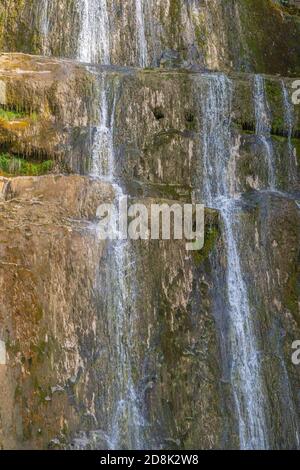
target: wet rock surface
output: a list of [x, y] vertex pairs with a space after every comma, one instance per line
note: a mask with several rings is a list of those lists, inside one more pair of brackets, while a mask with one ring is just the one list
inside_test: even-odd
[[[108, 262], [107, 242], [99, 242], [95, 234], [95, 215], [98, 204], [113, 200], [113, 189], [107, 184], [79, 176], [50, 176], [1, 180], [5, 189], [1, 206], [1, 285], [6, 287], [1, 290], [1, 340], [5, 343], [7, 352], [7, 366], [1, 366], [1, 389], [5, 392], [1, 407], [1, 445], [5, 448], [65, 447], [77, 429], [108, 429], [110, 418], [102, 404], [113, 383], [117, 365], [114, 361], [105, 308], [105, 295], [97, 281], [109, 267]], [[201, 260], [187, 256], [184, 243], [136, 242], [135, 251], [139, 254], [135, 260], [136, 278], [138, 283], [136, 325], [136, 342], [133, 346], [135, 372], [141, 395], [145, 400], [145, 413], [149, 428], [148, 443], [152, 446], [170, 447], [171, 439], [179, 445], [210, 447], [217, 446], [216, 436], [211, 426], [213, 418], [218, 429], [221, 417], [218, 407], [218, 356], [209, 290], [212, 289], [209, 271], [201, 267]], [[199, 269], [202, 273], [201, 290], [206, 299], [199, 313], [194, 283], [198, 284]], [[211, 230], [218, 222], [215, 214], [207, 214], [207, 230]], [[194, 441], [195, 425], [198, 429], [207, 428], [200, 440]], [[182, 382], [188, 383], [188, 377], [193, 377], [193, 387], [186, 387], [182, 396]], [[157, 265], [152, 262], [159, 257], [164, 259], [164, 263]], [[204, 265], [211, 266], [207, 257]], [[145, 273], [144, 266], [152, 266]], [[208, 410], [202, 415], [203, 406]]]
[[[96, 333], [97, 313], [93, 300], [94, 277], [105, 246], [99, 242], [95, 244], [95, 230], [92, 223], [99, 201], [110, 201], [113, 197], [112, 189], [103, 183], [97, 183], [81, 177], [50, 176], [37, 178], [18, 178], [9, 181], [1, 209], [1, 339], [6, 344], [7, 364], [1, 367], [1, 446], [5, 448], [45, 447], [59, 432], [65, 435], [80, 423], [82, 415], [92, 408], [93, 394], [92, 377], [97, 354], [93, 345]], [[84, 393], [78, 392], [84, 383]]]
[[[291, 104], [292, 82], [299, 72], [299, 17], [297, 9], [284, 8], [269, 0], [183, 2], [173, 0], [85, 2], [53, 0], [4, 0], [0, 6], [0, 46], [3, 51], [17, 51], [50, 56], [3, 53], [0, 58], [0, 164], [20, 157], [30, 165], [54, 162], [46, 176], [14, 177], [0, 167], [0, 434], [0, 448], [100, 449], [137, 447], [169, 449], [299, 448], [299, 368], [291, 363], [292, 342], [300, 337], [299, 286], [299, 164], [300, 108]], [[132, 241], [127, 244], [98, 240], [96, 210], [100, 203], [113, 203], [121, 195], [128, 194], [130, 202], [153, 203], [207, 202], [205, 222], [205, 245], [201, 251], [187, 252], [184, 241]], [[243, 352], [238, 347], [245, 331], [252, 334]], [[96, 177], [90, 177], [97, 155], [103, 158]], [[232, 291], [241, 302], [234, 311]], [[241, 365], [257, 379], [241, 374]], [[85, 12], [84, 3], [94, 10]]]
[[[199, 65], [213, 69], [278, 74], [289, 76], [299, 74], [299, 16], [296, 9], [283, 8], [278, 2], [271, 0], [234, 0], [230, 2], [215, 0], [192, 1], [164, 0], [135, 1], [131, 0], [108, 0], [104, 2], [96, 2], [86, 11], [87, 2], [71, 0], [27, 0], [4, 0], [0, 7], [0, 46], [3, 51], [20, 52], [75, 58], [79, 56], [86, 42], [90, 62], [102, 63], [109, 62], [116, 65], [131, 66], [157, 66], [163, 63]], [[82, 24], [87, 25], [90, 32], [86, 36], [82, 32]], [[97, 17], [105, 18], [101, 23], [95, 24]], [[88, 45], [90, 40], [94, 42], [93, 46]]]

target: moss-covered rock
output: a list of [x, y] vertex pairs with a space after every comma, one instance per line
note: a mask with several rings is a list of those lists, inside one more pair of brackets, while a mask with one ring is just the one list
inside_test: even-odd
[[[5, 102], [0, 109], [0, 143], [2, 152], [24, 155], [31, 160], [56, 160], [65, 169], [87, 174], [91, 166], [92, 143], [100, 124], [99, 102], [104, 81], [107, 94], [108, 113], [114, 108], [114, 127], [115, 173], [127, 182], [145, 185], [145, 195], [152, 188], [154, 194], [159, 185], [192, 188], [196, 183], [201, 194], [202, 155], [202, 135], [203, 121], [201, 100], [208, 91], [208, 85], [214, 74], [181, 70], [145, 70], [110, 68], [101, 69], [82, 66], [70, 61], [36, 58], [32, 56], [4, 54], [0, 59], [2, 74], [0, 78], [5, 95], [1, 97]], [[231, 123], [232, 139], [235, 149], [237, 190], [242, 191], [266, 187], [266, 162], [263, 145], [260, 138], [255, 135], [256, 122], [255, 111], [254, 78], [252, 74], [228, 74], [232, 90]], [[264, 76], [267, 104], [270, 116], [270, 125], [274, 149], [274, 163], [281, 189], [296, 189], [295, 180], [292, 185], [287, 176], [291, 159], [287, 152], [293, 152], [299, 158], [298, 139], [300, 124], [300, 107], [291, 104], [292, 79]], [[286, 119], [286, 105], [283, 93], [283, 83], [287, 91], [291, 108], [293, 141], [288, 139], [290, 130]]]
[[[165, 59], [170, 53], [176, 56], [175, 64], [187, 66], [206, 66], [213, 69], [278, 74], [293, 76], [300, 73], [299, 66], [300, 47], [298, 39], [300, 31], [300, 19], [296, 9], [287, 9], [282, 7], [275, 0], [205, 0], [201, 2], [186, 2], [179, 0], [155, 0], [149, 4], [143, 3], [144, 26], [146, 43], [146, 61], [148, 66], [171, 63]], [[73, 0], [53, 0], [47, 3], [42, 0], [4, 0], [0, 6], [0, 48], [4, 51], [14, 51], [74, 58], [79, 55], [80, 21], [81, 16], [80, 3]], [[110, 61], [116, 65], [140, 65], [141, 46], [140, 42], [141, 34], [136, 16], [135, 2], [127, 0], [107, 0], [109, 24], [108, 34], [110, 45]], [[101, 61], [101, 54], [95, 46], [95, 62]]]

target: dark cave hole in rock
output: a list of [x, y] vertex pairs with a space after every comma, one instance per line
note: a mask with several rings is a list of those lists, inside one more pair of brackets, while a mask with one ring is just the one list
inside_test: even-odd
[[191, 111], [187, 111], [185, 114], [185, 120], [189, 123], [193, 123], [195, 120], [195, 116], [193, 112]]
[[155, 119], [159, 121], [165, 118], [165, 115], [162, 108], [160, 107], [156, 107], [152, 109], [152, 111], [155, 117]]

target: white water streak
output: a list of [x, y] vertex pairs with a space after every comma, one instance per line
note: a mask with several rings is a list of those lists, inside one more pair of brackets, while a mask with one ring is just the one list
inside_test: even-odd
[[144, 18], [145, 11], [144, 4], [144, 0], [135, 0], [136, 22], [136, 36], [139, 66], [143, 68], [148, 65], [148, 52], [146, 36], [145, 27], [145, 16]]
[[93, 139], [92, 154], [92, 162], [91, 175], [97, 177], [111, 181], [113, 180], [114, 168], [114, 158], [113, 135], [115, 108], [116, 101], [114, 97], [112, 114], [109, 116], [108, 105], [109, 85], [106, 74], [102, 73], [100, 81], [100, 91], [101, 95], [100, 100], [100, 121]]
[[232, 370], [231, 375], [233, 387], [233, 391], [239, 419], [239, 432], [241, 449], [268, 449], [267, 430], [265, 415], [264, 390], [258, 348], [249, 303], [247, 287], [244, 280], [240, 260], [240, 254], [238, 250], [239, 217], [240, 213], [235, 200], [231, 199], [224, 202], [221, 208], [225, 230], [227, 245], [228, 262], [227, 273], [228, 297], [230, 308], [231, 334], [230, 341], [232, 360]]
[[95, 63], [110, 64], [110, 28], [107, 4], [107, 0], [77, 0], [80, 17], [80, 25], [81, 25], [78, 44], [78, 51], [77, 55], [79, 60], [90, 63]]
[[231, 103], [231, 85], [229, 80], [223, 75], [207, 75], [207, 88], [205, 96], [202, 96], [204, 118], [203, 127], [203, 159], [204, 165], [203, 170], [203, 181], [205, 201], [207, 205], [213, 205], [216, 198], [220, 196], [224, 196], [228, 194], [229, 182], [228, 180], [227, 169], [230, 157], [230, 149], [229, 145], [230, 141]]
[[285, 126], [287, 129], [288, 147], [289, 159], [290, 157], [289, 166], [289, 179], [291, 183], [297, 182], [297, 156], [296, 151], [293, 146], [292, 141], [294, 122], [294, 112], [292, 103], [289, 94], [288, 90], [285, 84], [284, 80], [281, 81], [283, 100], [284, 114]]
[[[110, 293], [107, 314], [109, 319], [111, 334], [116, 346], [116, 380], [114, 392], [117, 397], [111, 423], [111, 428], [109, 432], [108, 443], [111, 450], [126, 449], [142, 449], [143, 445], [141, 436], [144, 423], [139, 407], [139, 402], [132, 375], [131, 362], [131, 347], [133, 342], [135, 315], [135, 308], [134, 273], [132, 267], [132, 257], [127, 240], [119, 238], [110, 245], [110, 258], [109, 268], [111, 277], [108, 289]], [[92, 152], [92, 166], [91, 175], [110, 182], [115, 190], [116, 206], [125, 196], [122, 189], [115, 177], [114, 126], [114, 120], [117, 94], [113, 82], [109, 80], [107, 74], [102, 73], [100, 83], [100, 122], [95, 134]], [[109, 109], [109, 94], [113, 92], [112, 109]]]
[[230, 324], [231, 379], [239, 426], [240, 449], [264, 449], [268, 447], [264, 403], [262, 397], [264, 388], [258, 350], [249, 303], [247, 287], [243, 275], [238, 248], [238, 223], [240, 215], [239, 202], [230, 191], [234, 186], [235, 175], [229, 171], [235, 166], [230, 163], [232, 155], [231, 133], [230, 129], [231, 119], [231, 82], [223, 75], [207, 75], [208, 87], [206, 96], [202, 97], [204, 122], [203, 139], [204, 181], [204, 192], [206, 205], [219, 209], [223, 219], [226, 241], [228, 262], [226, 274]]
[[268, 106], [265, 89], [265, 79], [260, 75], [255, 75], [254, 80], [254, 100], [255, 106], [256, 128], [256, 135], [259, 136], [265, 150], [265, 154], [268, 173], [268, 189], [275, 190], [276, 186], [276, 175], [274, 157], [274, 150], [271, 135], [271, 123], [269, 106]]
[[49, 39], [50, 23], [50, 11], [51, 5], [48, 0], [41, 0], [40, 4], [39, 21], [39, 27], [41, 35], [42, 45], [42, 53], [45, 55], [49, 55], [48, 43]]

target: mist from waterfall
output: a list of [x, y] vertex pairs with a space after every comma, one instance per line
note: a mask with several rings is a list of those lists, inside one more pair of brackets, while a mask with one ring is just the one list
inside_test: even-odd
[[229, 323], [230, 375], [239, 429], [240, 449], [268, 449], [268, 441], [264, 401], [262, 397], [264, 388], [258, 348], [250, 306], [248, 293], [241, 264], [241, 257], [239, 251], [239, 237], [240, 233], [239, 220], [241, 215], [240, 200], [233, 190], [235, 177], [230, 164], [232, 156], [231, 129], [231, 110], [232, 88], [230, 80], [222, 74], [206, 75], [207, 88], [201, 98], [203, 121], [203, 175], [204, 201], [207, 206], [218, 209], [222, 216], [227, 255], [226, 286], [227, 290]]

